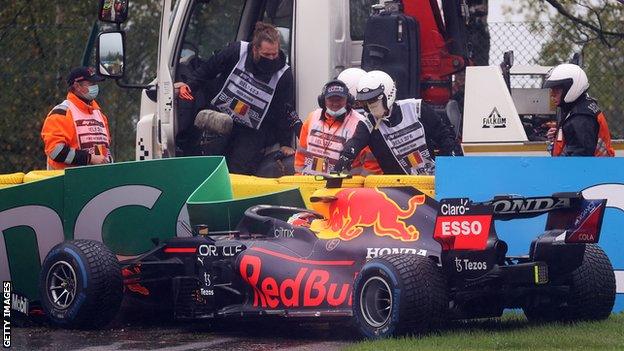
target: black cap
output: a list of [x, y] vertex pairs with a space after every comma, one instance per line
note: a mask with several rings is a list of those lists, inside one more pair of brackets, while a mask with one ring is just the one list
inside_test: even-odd
[[332, 81], [328, 83], [327, 83], [323, 92], [323, 97], [328, 98], [334, 96], [347, 97], [349, 96], [349, 92], [347, 86], [343, 83], [340, 81]]
[[97, 82], [102, 81], [105, 79], [96, 73], [95, 69], [91, 67], [76, 67], [78, 68], [73, 68], [67, 77], [67, 85], [71, 85], [75, 82], [79, 82], [85, 80], [91, 82]]

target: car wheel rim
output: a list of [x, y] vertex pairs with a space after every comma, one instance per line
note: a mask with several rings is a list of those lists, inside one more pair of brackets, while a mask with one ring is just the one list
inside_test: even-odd
[[371, 326], [377, 328], [385, 325], [390, 318], [392, 311], [392, 303], [393, 301], [390, 287], [386, 281], [379, 277], [371, 277], [366, 280], [360, 293], [360, 307], [362, 315], [367, 323]]
[[74, 269], [70, 264], [65, 261], [59, 261], [54, 264], [47, 273], [46, 283], [48, 290], [49, 301], [58, 309], [65, 309], [69, 307], [74, 300], [76, 293], [76, 274]]

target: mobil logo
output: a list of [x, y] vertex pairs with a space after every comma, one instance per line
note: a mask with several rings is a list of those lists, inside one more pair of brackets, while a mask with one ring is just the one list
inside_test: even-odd
[[[243, 281], [249, 285], [253, 292], [253, 307], [272, 308], [280, 308], [316, 307], [321, 306], [325, 308], [346, 307], [352, 305], [352, 287], [354, 275], [354, 261], [312, 260], [296, 257], [264, 248], [254, 247], [245, 251], [238, 264], [239, 272]], [[283, 262], [289, 260], [289, 265]]]
[[335, 237], [345, 240], [351, 240], [360, 236], [366, 227], [371, 227], [376, 235], [389, 237], [393, 239], [404, 241], [415, 241], [419, 239], [419, 230], [413, 225], [406, 224], [404, 220], [413, 216], [418, 206], [425, 203], [425, 195], [421, 194], [410, 197], [406, 209], [402, 208], [384, 192], [376, 188], [360, 188], [356, 189], [344, 189], [337, 192], [333, 201], [329, 204], [329, 211], [330, 217], [326, 227], [321, 234], [327, 237]]

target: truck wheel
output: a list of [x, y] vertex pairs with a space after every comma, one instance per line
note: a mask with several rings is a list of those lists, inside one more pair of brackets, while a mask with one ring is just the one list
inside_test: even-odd
[[599, 320], [608, 318], [614, 305], [616, 289], [615, 276], [609, 259], [602, 249], [597, 245], [587, 244], [585, 250], [582, 264], [572, 272], [569, 280], [570, 291], [564, 304], [524, 307], [525, 314], [529, 320], [540, 321], [556, 321]]
[[121, 303], [123, 290], [120, 264], [116, 257], [103, 243], [89, 240], [73, 240], [58, 244], [49, 252], [44, 261], [40, 275], [40, 293], [43, 309], [53, 326], [67, 328], [90, 329], [105, 326], [114, 318], [118, 311]]
[[413, 255], [390, 255], [374, 259], [365, 264], [354, 282], [353, 320], [355, 325], [366, 338], [383, 338], [404, 333], [424, 333], [439, 326], [443, 322], [445, 313], [448, 308], [448, 302], [445, 281], [441, 271], [433, 261], [425, 257]]

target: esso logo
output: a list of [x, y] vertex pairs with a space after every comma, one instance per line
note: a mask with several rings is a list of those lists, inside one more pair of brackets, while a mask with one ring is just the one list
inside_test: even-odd
[[443, 236], [457, 236], [462, 235], [466, 236], [471, 235], [480, 235], [483, 230], [483, 224], [479, 221], [447, 221], [441, 223], [441, 230]]

